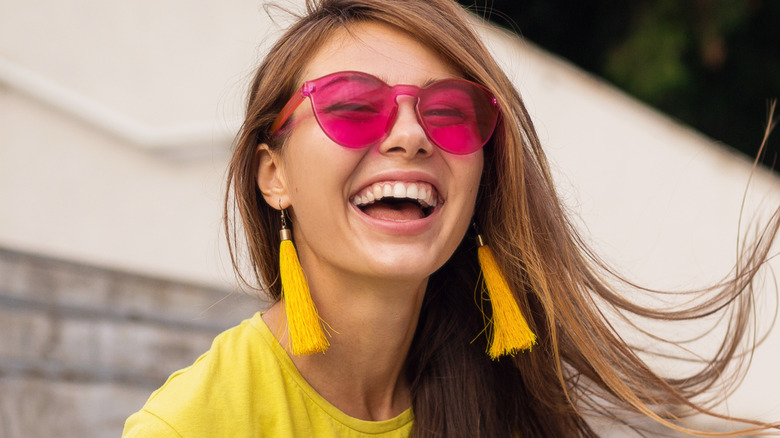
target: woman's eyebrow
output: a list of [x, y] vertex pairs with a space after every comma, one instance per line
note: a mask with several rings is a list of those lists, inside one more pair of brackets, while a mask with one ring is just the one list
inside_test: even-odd
[[436, 82], [441, 79], [439, 79], [430, 78], [424, 82], [421, 87], [422, 88], [424, 88]]
[[[364, 82], [372, 82], [371, 78], [360, 75], [344, 75], [333, 79], [327, 83], [322, 85], [322, 87], [326, 87], [347, 80], [356, 80]], [[420, 88], [424, 88], [444, 78], [437, 78], [429, 77], [420, 86]], [[384, 83], [389, 85], [389, 80], [387, 76], [383, 75], [371, 75], [375, 78], [378, 79]]]
[[[343, 75], [339, 75], [321, 86], [324, 88], [338, 84], [345, 81], [357, 81], [366, 83], [370, 83], [374, 82], [373, 78], [368, 77], [361, 75], [356, 75], [347, 74]], [[386, 84], [387, 83], [384, 79], [376, 77], [381, 80]]]

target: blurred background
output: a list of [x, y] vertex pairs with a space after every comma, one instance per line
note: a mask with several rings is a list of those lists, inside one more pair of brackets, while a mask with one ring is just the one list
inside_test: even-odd
[[[285, 0], [268, 9], [261, 0], [231, 0], [215, 3], [168, 0], [117, 2], [90, 0], [33, 0], [0, 3], [0, 437], [118, 437], [124, 421], [171, 372], [194, 361], [209, 345], [213, 336], [263, 308], [266, 303], [241, 289], [233, 275], [222, 231], [223, 180], [232, 140], [241, 119], [243, 99], [253, 68], [292, 17], [282, 9], [301, 10], [302, 0]], [[777, 16], [777, 2], [641, 1], [617, 5], [594, 1], [587, 10], [581, 2], [519, 2], [513, 10], [496, 1], [474, 6], [476, 27], [523, 96], [548, 153], [559, 190], [578, 226], [597, 252], [629, 278], [649, 287], [679, 290], [705, 286], [726, 276], [735, 263], [738, 238], [766, 220], [772, 208], [780, 204], [780, 178], [770, 169], [778, 150], [776, 137], [770, 142], [764, 165], [751, 174], [752, 160], [766, 124], [766, 100], [778, 95], [777, 31], [759, 30], [768, 17]], [[780, 330], [774, 330], [757, 352], [744, 383], [719, 410], [766, 420], [780, 419], [780, 398], [766, 389], [780, 387], [775, 365], [780, 358]], [[769, 329], [777, 305], [777, 280], [769, 274], [758, 296], [759, 332]], [[658, 327], [660, 331], [689, 336], [706, 326]], [[679, 368], [658, 362], [659, 371], [679, 376]], [[718, 107], [714, 121], [706, 122], [702, 113]], [[599, 424], [605, 435], [626, 436]], [[746, 58], [742, 68], [730, 67], [735, 58]], [[479, 20], [483, 15], [497, 20], [499, 25]]]
[[[780, 96], [780, 2], [763, 0], [639, 0], [630, 2], [558, 0], [494, 0], [487, 2], [460, 0], [461, 4], [497, 24], [518, 33], [542, 47], [569, 60], [581, 68], [601, 77], [642, 101], [717, 140], [753, 157], [757, 155], [767, 114], [767, 100]], [[763, 157], [764, 165], [776, 169], [777, 149]]]

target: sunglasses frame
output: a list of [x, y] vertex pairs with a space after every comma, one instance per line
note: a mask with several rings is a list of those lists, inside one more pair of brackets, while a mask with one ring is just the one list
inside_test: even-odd
[[[449, 153], [460, 155], [464, 155], [476, 152], [483, 147], [492, 137], [501, 112], [496, 98], [488, 88], [469, 80], [457, 78], [450, 78], [438, 80], [421, 87], [413, 85], [399, 84], [391, 86], [379, 78], [368, 73], [357, 71], [339, 71], [305, 82], [288, 101], [277, 116], [270, 128], [270, 135], [274, 137], [281, 134], [284, 126], [294, 112], [308, 96], [312, 106], [312, 111], [319, 126], [330, 139], [343, 147], [354, 149], [358, 149], [369, 146], [371, 143], [358, 147], [346, 145], [331, 136], [323, 126], [312, 95], [317, 89], [317, 83], [332, 77], [345, 76], [360, 76], [377, 81], [389, 88], [389, 94], [394, 100], [401, 95], [413, 96], [417, 101], [415, 105], [415, 112], [418, 122], [423, 129], [432, 144]], [[460, 151], [453, 151], [443, 146], [433, 139], [426, 122], [419, 112], [420, 98], [420, 93], [430, 88], [447, 82], [466, 83], [470, 86], [475, 87], [485, 93], [490, 100], [490, 104], [494, 109], [492, 122], [488, 125], [490, 134], [479, 145], [464, 152]], [[388, 118], [388, 122], [391, 127], [397, 114], [397, 101], [395, 105], [396, 109]], [[387, 127], [385, 134], [376, 141], [380, 141], [388, 135], [391, 128]]]

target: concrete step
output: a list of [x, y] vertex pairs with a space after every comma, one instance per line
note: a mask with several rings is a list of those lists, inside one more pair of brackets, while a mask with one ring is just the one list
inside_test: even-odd
[[238, 323], [266, 306], [265, 302], [244, 294], [65, 261], [0, 248], [0, 438], [43, 437], [96, 437], [119, 436], [126, 416], [139, 409], [153, 389], [162, 384], [170, 373], [190, 364], [207, 349], [216, 334]]

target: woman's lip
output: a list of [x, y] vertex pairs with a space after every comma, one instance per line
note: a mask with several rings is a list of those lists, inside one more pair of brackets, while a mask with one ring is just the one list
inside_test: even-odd
[[362, 220], [367, 223], [372, 227], [388, 234], [401, 235], [413, 235], [422, 233], [431, 227], [435, 219], [439, 214], [442, 205], [436, 206], [428, 216], [418, 219], [403, 221], [398, 221], [378, 219], [368, 215], [361, 210], [356, 206], [350, 203], [349, 205], [358, 216]]

